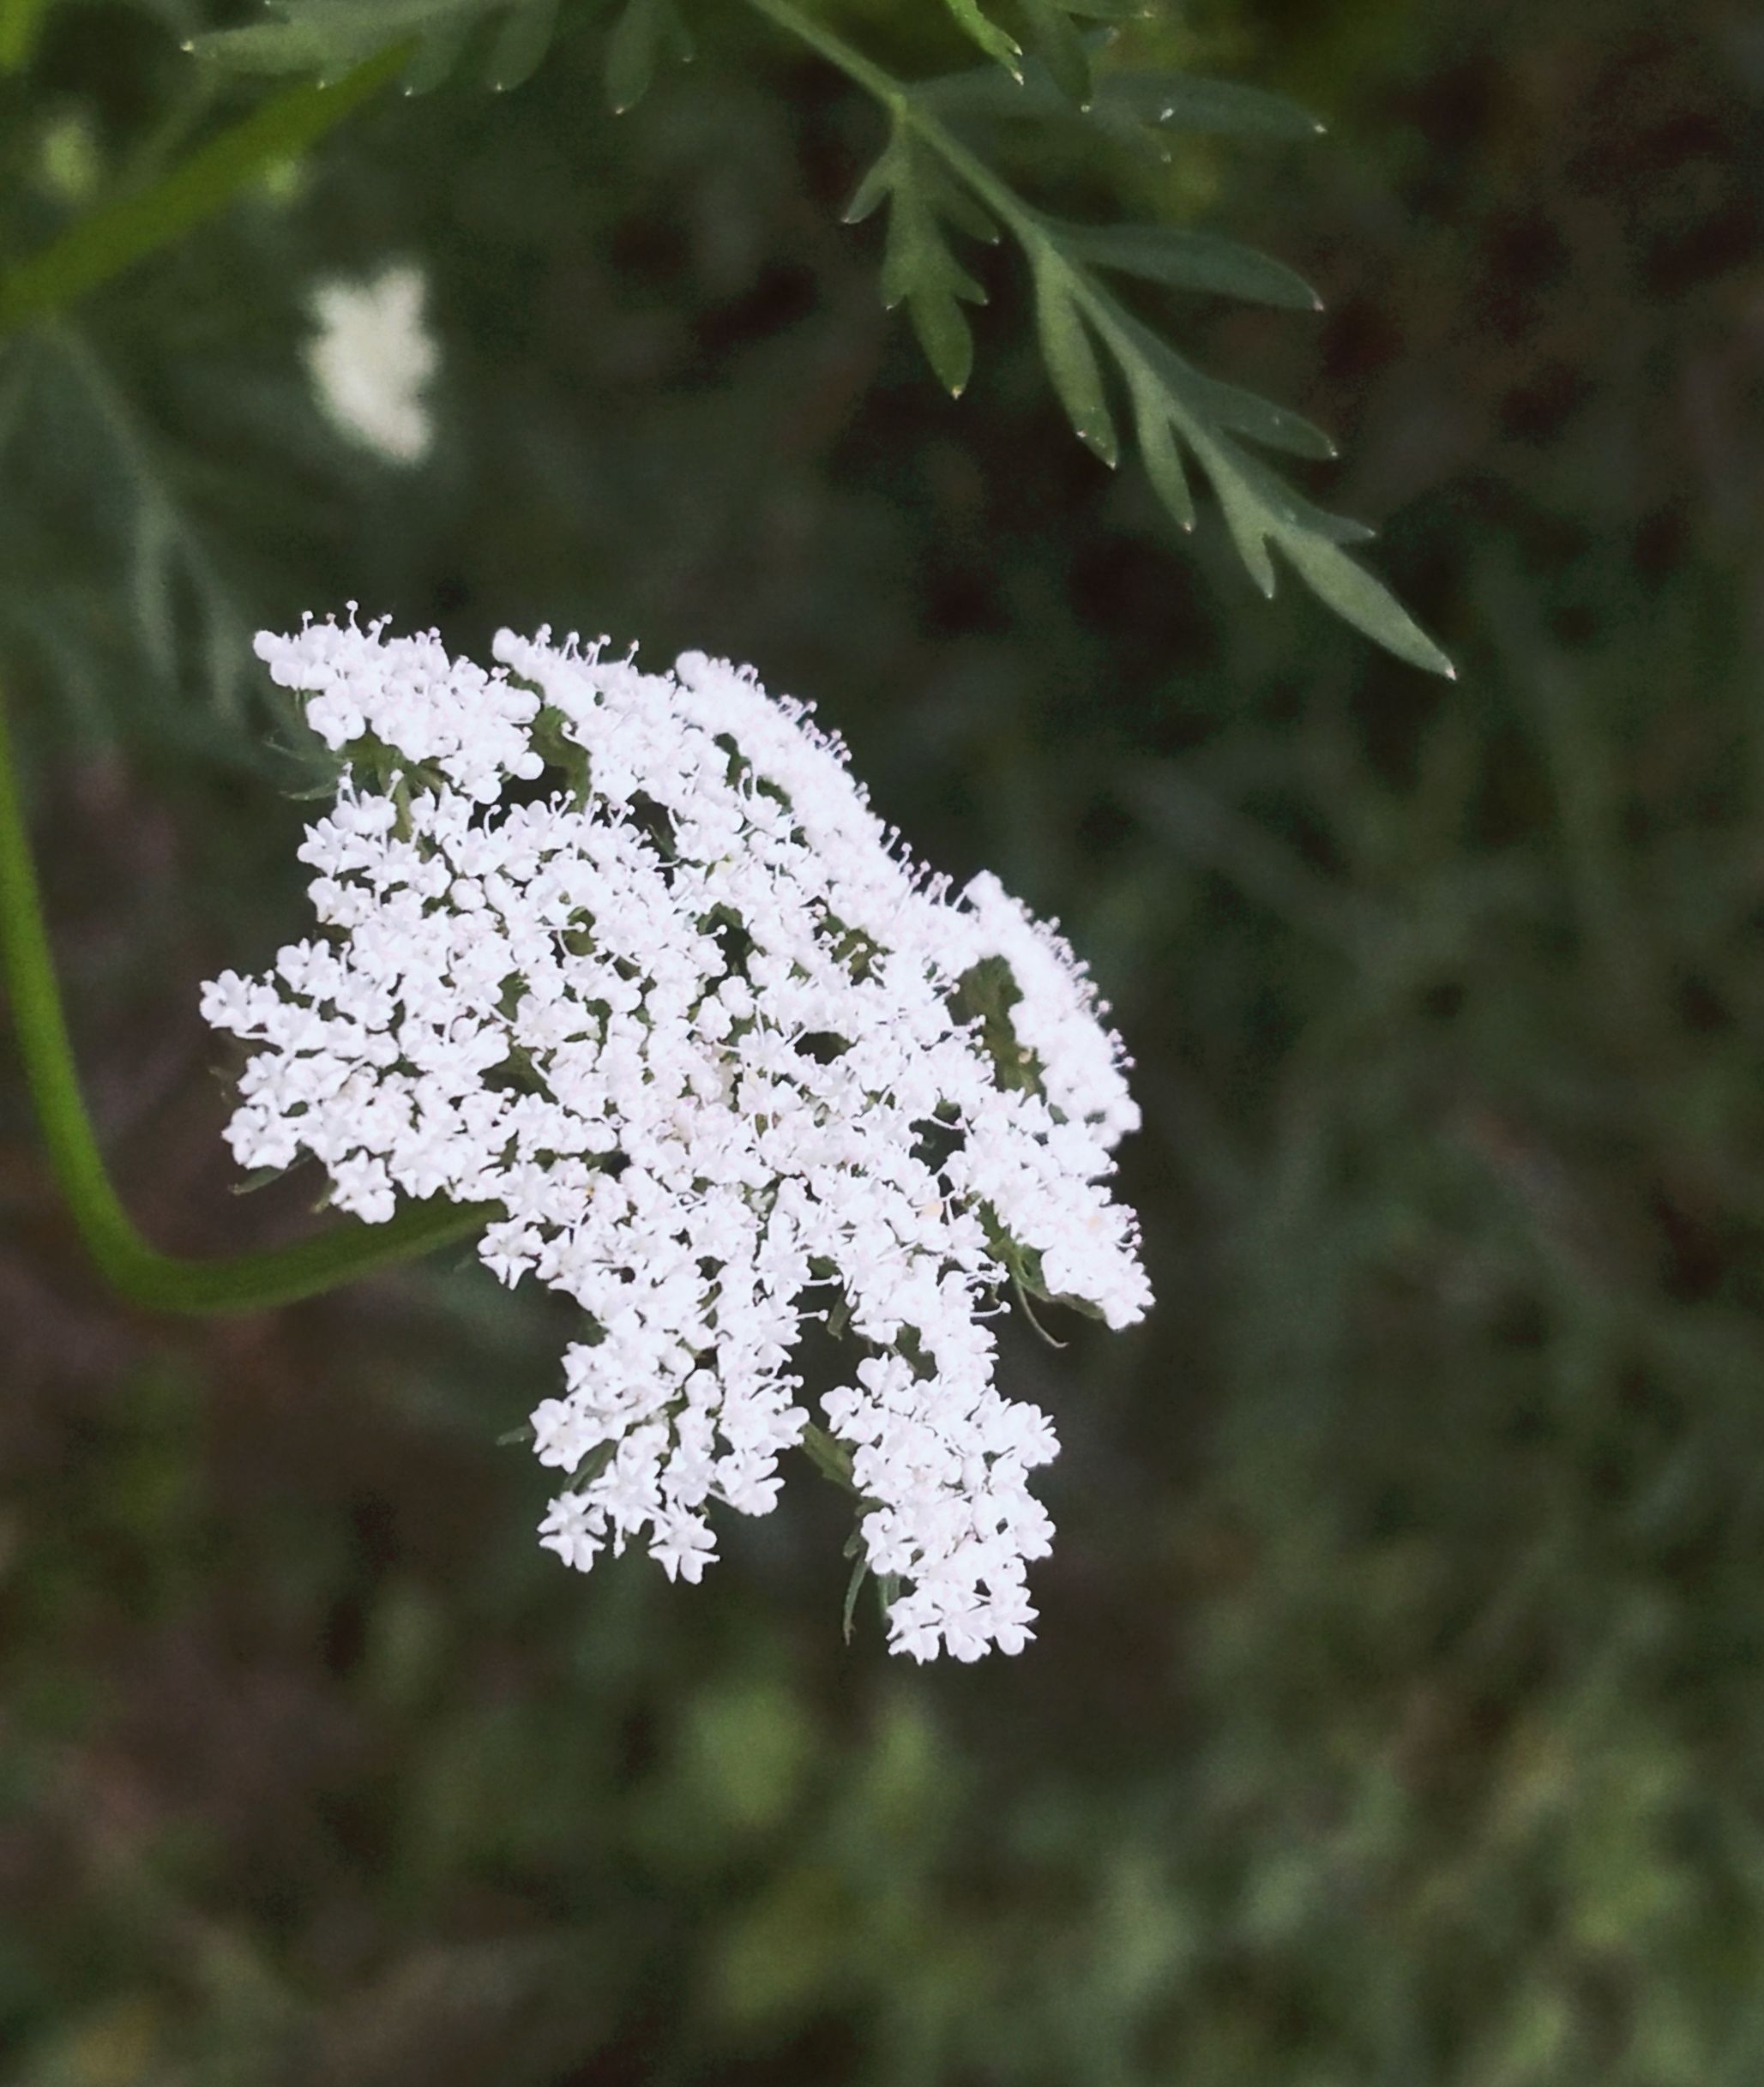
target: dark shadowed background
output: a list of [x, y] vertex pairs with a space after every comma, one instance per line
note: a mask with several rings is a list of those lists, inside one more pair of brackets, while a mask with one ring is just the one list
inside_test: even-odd
[[[1283, 256], [1321, 288], [1321, 319], [1172, 300], [1167, 322], [1197, 361], [1298, 406], [1343, 442], [1313, 490], [1382, 526], [1371, 557], [1460, 663], [1450, 685], [1388, 660], [1289, 585], [1263, 606], [1207, 514], [1185, 543], [1129, 466], [1111, 478], [1072, 440], [1041, 376], [1020, 272], [991, 256], [975, 383], [952, 404], [876, 298], [876, 229], [837, 220], [879, 134], [872, 108], [736, 9], [702, 9], [701, 57], [617, 123], [604, 111], [594, 34], [564, 40], [527, 87], [374, 104], [288, 177], [0, 358], [0, 632], [75, 1029], [108, 1146], [145, 1228], [187, 1249], [285, 1237], [304, 1220], [302, 1183], [236, 1201], [196, 983], [303, 931], [297, 830], [246, 635], [354, 599], [471, 648], [505, 622], [727, 653], [822, 707], [886, 815], [958, 877], [990, 865], [1087, 952], [1135, 1056], [1147, 1128], [1124, 1154], [1160, 1304], [1126, 1336], [1073, 1320], [1059, 1355], [1014, 1326], [1003, 1374], [1059, 1421], [1039, 1643], [973, 1669], [889, 1660], [871, 1606], [841, 1644], [843, 1509], [805, 1465], [771, 1519], [723, 1518], [723, 1563], [694, 1591], [636, 1557], [574, 1577], [534, 1546], [548, 1475], [496, 1439], [551, 1390], [569, 1316], [451, 1256], [312, 1305], [214, 1326], [162, 1321], [106, 1302], [79, 1255], [0, 1049], [0, 2087], [623, 2087], [623, 2083], [1045, 2083], [1081, 2087], [1755, 2087], [1764, 2069], [1764, 36], [1751, 9], [1713, 0], [1219, 0], [1167, 35], [1178, 56], [1304, 99], [1331, 126], [1308, 150], [1185, 144], [1170, 175], [1095, 172], [1078, 200], [1213, 224]], [[0, 238], [15, 255], [48, 238], [114, 165], [170, 153], [202, 111], [175, 34], [199, 9], [63, 3], [29, 74], [0, 83]], [[435, 460], [401, 474], [324, 431], [298, 360], [314, 276], [422, 262], [443, 353]], [[851, 31], [923, 66], [960, 61], [930, 3], [872, 3]]]

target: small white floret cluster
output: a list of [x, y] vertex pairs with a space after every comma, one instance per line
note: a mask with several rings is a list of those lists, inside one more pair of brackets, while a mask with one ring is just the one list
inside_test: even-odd
[[281, 1169], [309, 1152], [328, 1171], [335, 1203], [372, 1223], [391, 1216], [397, 1194], [494, 1204], [481, 1258], [507, 1284], [529, 1274], [577, 1301], [591, 1324], [564, 1356], [564, 1392], [532, 1416], [539, 1460], [571, 1475], [541, 1525], [543, 1543], [577, 1568], [639, 1537], [670, 1574], [696, 1581], [716, 1552], [708, 1502], [761, 1514], [775, 1504], [779, 1458], [810, 1422], [791, 1363], [805, 1317], [834, 1315], [864, 1353], [821, 1416], [849, 1462], [869, 1566], [898, 1582], [888, 1616], [893, 1648], [919, 1657], [1020, 1650], [1033, 1619], [1023, 1568], [1047, 1551], [1051, 1525], [1025, 1482], [1057, 1449], [1048, 1416], [996, 1389], [991, 1314], [1012, 1279], [1125, 1326], [1149, 1305], [1132, 1214], [1110, 1197], [1111, 1147], [1137, 1122], [1119, 1047], [1071, 950], [984, 875], [959, 893], [917, 867], [869, 807], [837, 742], [746, 671], [692, 653], [659, 676], [591, 647], [498, 634], [494, 671], [352, 619], [256, 641], [276, 682], [304, 695], [308, 723], [346, 761], [334, 805], [304, 842], [321, 936], [284, 948], [264, 978], [226, 974], [203, 989], [204, 1017], [254, 1045], [228, 1138], [242, 1165]]
[[412, 263], [394, 263], [364, 282], [334, 278], [318, 284], [310, 295], [310, 306], [318, 330], [305, 344], [304, 357], [319, 403], [328, 418], [345, 438], [394, 464], [410, 466], [421, 462], [433, 444], [433, 420], [424, 395], [439, 365], [439, 350], [426, 321], [427, 286], [424, 273]]

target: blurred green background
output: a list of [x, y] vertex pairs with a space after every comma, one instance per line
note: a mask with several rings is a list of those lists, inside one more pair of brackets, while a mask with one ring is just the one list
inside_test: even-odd
[[[822, 707], [887, 815], [952, 873], [990, 865], [1087, 952], [1137, 1058], [1147, 1128], [1124, 1154], [1160, 1304], [1127, 1336], [1075, 1322], [1063, 1355], [1012, 1329], [1004, 1375], [1059, 1420], [1039, 1644], [972, 1670], [889, 1660], [870, 1609], [840, 1644], [842, 1508], [805, 1467], [771, 1519], [724, 1518], [723, 1564], [695, 1591], [635, 1557], [576, 1578], [534, 1546], [546, 1475], [495, 1440], [551, 1388], [568, 1317], [449, 1260], [273, 1316], [189, 1326], [107, 1303], [81, 1261], [0, 1049], [0, 2087], [563, 2087], [566, 2083], [1060, 2083], [1062, 2087], [1749, 2087], [1764, 2078], [1764, 45], [1753, 10], [1719, 0], [1219, 0], [1149, 35], [1209, 69], [1297, 93], [1331, 125], [1309, 151], [1184, 145], [1170, 174], [1096, 170], [1080, 201], [1216, 225], [1290, 260], [1327, 298], [1317, 321], [1189, 300], [1167, 319], [1195, 359], [1309, 412], [1344, 443], [1315, 490], [1383, 529], [1370, 556], [1460, 662], [1454, 686], [1394, 664], [1288, 586], [1261, 605], [1209, 515], [1185, 543], [1131, 467], [1111, 478], [1071, 438], [1040, 373], [1021, 276], [994, 256], [974, 386], [949, 403], [876, 299], [876, 229], [837, 223], [879, 127], [838, 78], [730, 6], [701, 11], [701, 57], [617, 123], [604, 111], [595, 33], [566, 38], [526, 87], [375, 103], [291, 173], [0, 358], [0, 634], [75, 1025], [106, 1142], [146, 1230], [185, 1249], [285, 1237], [304, 1219], [298, 1187], [235, 1202], [197, 981], [263, 962], [305, 917], [249, 632], [352, 598], [471, 647], [505, 621], [728, 653]], [[15, 256], [251, 93], [193, 73], [178, 46], [202, 8], [59, 3], [29, 69], [0, 81], [0, 243]], [[311, 281], [420, 261], [443, 353], [434, 460], [400, 473], [326, 431], [301, 372]], [[922, 66], [961, 62], [935, 9], [897, 4], [852, 29]]]

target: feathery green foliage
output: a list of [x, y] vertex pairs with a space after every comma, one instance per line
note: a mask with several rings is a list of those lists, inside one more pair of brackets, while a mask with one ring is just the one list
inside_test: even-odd
[[[855, 223], [888, 206], [881, 288], [888, 308], [905, 307], [938, 381], [959, 395], [972, 373], [972, 334], [962, 305], [985, 302], [985, 292], [952, 250], [952, 231], [992, 242], [1004, 226], [1030, 266], [1048, 374], [1081, 440], [1111, 466], [1120, 454], [1098, 346], [1128, 396], [1138, 453], [1161, 500], [1185, 530], [1195, 517], [1183, 456], [1198, 465], [1215, 492], [1246, 569], [1266, 597], [1276, 586], [1271, 545], [1338, 615], [1400, 657], [1430, 671], [1450, 674], [1449, 661], [1383, 586], [1342, 549], [1372, 532], [1316, 507], [1243, 448], [1243, 440], [1315, 460], [1334, 457], [1334, 445], [1296, 416], [1195, 370], [1101, 279], [1104, 269], [1168, 286], [1316, 310], [1315, 295], [1279, 264], [1225, 240], [1169, 226], [1069, 226], [1028, 203], [967, 137], [970, 127], [1027, 123], [1158, 153], [1170, 132], [1196, 131], [1290, 141], [1314, 137], [1321, 126], [1285, 99], [1249, 87], [1163, 70], [1109, 69], [1106, 36], [1082, 36], [1073, 21], [1114, 13], [1111, 0], [1021, 0], [1021, 43], [968, 0], [949, 0], [957, 21], [1000, 64], [909, 83], [789, 0], [752, 0], [763, 15], [822, 53], [880, 100], [890, 123], [887, 141], [846, 214]], [[240, 68], [334, 78], [415, 39], [409, 83], [433, 86], [493, 16], [500, 22], [485, 67], [492, 85], [515, 85], [539, 63], [557, 22], [557, 0], [271, 0], [278, 19], [198, 38], [198, 53]], [[675, 0], [624, 0], [605, 45], [605, 89], [613, 109], [626, 111], [644, 97], [663, 56], [690, 57], [693, 45]]]

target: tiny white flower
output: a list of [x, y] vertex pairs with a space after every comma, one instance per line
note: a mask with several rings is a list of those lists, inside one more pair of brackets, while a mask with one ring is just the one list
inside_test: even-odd
[[[434, 424], [423, 394], [439, 367], [439, 350], [426, 322], [427, 285], [422, 269], [411, 263], [394, 263], [363, 282], [333, 278], [315, 286], [309, 303], [318, 329], [305, 345], [304, 358], [322, 409], [342, 436], [396, 465], [421, 463], [432, 445]], [[335, 692], [310, 707], [313, 728], [334, 747], [359, 735], [361, 712], [345, 696]]]

